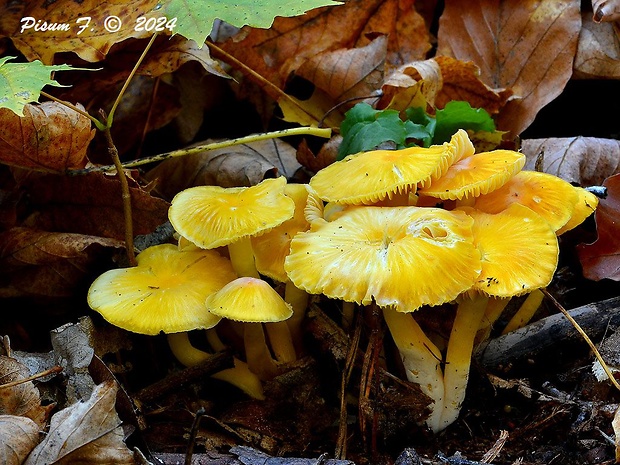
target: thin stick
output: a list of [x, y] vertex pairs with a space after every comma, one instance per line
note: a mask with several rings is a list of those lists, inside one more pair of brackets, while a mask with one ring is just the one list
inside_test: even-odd
[[60, 366], [53, 366], [53, 367], [33, 375], [29, 377], [18, 380], [4, 384], [0, 384], [0, 389], [12, 387], [40, 378], [53, 374], [59, 373], [63, 371], [63, 368]]
[[576, 321], [564, 308], [546, 289], [541, 289], [544, 295], [551, 300], [555, 307], [556, 306], [575, 328], [580, 334], [590, 347], [612, 384], [620, 391], [620, 385], [605, 362], [594, 344], [589, 337]]
[[[186, 148], [165, 153], [128, 162], [121, 164], [122, 168], [131, 168], [172, 158], [180, 157], [223, 148], [265, 140], [288, 136], [305, 135], [309, 135], [326, 138], [331, 138], [331, 128], [298, 127], [265, 133], [255, 134], [243, 137]], [[114, 165], [105, 165], [77, 170], [68, 170], [66, 173], [70, 175], [83, 175], [92, 172], [104, 172], [113, 171], [118, 168]]]
[[[127, 179], [120, 160], [117, 148], [115, 146], [111, 134], [110, 127], [106, 127], [103, 132], [106, 138], [108, 146], [108, 152], [113, 162], [117, 172], [121, 187], [121, 191], [125, 226], [125, 243], [127, 256], [131, 266], [135, 266], [137, 263], [135, 255], [133, 240], [133, 223], [131, 199], [131, 195]], [[100, 113], [105, 120], [106, 115], [104, 111], [100, 109]]]
[[40, 91], [41, 95], [51, 100], [63, 105], [80, 114], [86, 117], [92, 121], [99, 130], [104, 131], [105, 129], [105, 125], [87, 112], [74, 105], [69, 102], [60, 99], [44, 91]]

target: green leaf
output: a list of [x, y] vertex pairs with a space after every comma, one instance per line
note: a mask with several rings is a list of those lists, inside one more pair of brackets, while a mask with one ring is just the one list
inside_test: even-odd
[[38, 60], [28, 63], [7, 63], [8, 60], [16, 58], [9, 56], [0, 59], [0, 107], [8, 108], [22, 117], [24, 105], [28, 103], [38, 101], [41, 89], [46, 85], [65, 87], [49, 77], [53, 71], [59, 71], [83, 69], [84, 68], [74, 68], [69, 65], [44, 65]]
[[399, 149], [404, 147], [406, 139], [419, 132], [420, 128], [410, 122], [406, 123], [401, 120], [397, 111], [393, 110], [376, 110], [366, 103], [360, 103], [351, 108], [347, 113], [341, 127], [341, 132], [343, 140], [339, 148], [338, 160], [349, 154], [372, 150], [384, 142], [393, 141]]
[[206, 2], [202, 0], [169, 0], [166, 5], [165, 13], [169, 19], [176, 18], [174, 32], [182, 35], [186, 38], [195, 40], [199, 45], [203, 45], [211, 30], [215, 19], [219, 19], [235, 26], [240, 27], [246, 25], [261, 28], [269, 28], [276, 16], [295, 16], [319, 7], [337, 5], [341, 3], [331, 0], [234, 0], [210, 0]]
[[482, 131], [491, 132], [495, 131], [495, 123], [489, 114], [483, 109], [474, 109], [468, 102], [462, 101], [451, 101], [441, 110], [437, 110], [436, 115], [436, 125], [433, 143], [438, 144], [449, 141], [452, 135], [459, 129], [469, 129], [475, 131]]

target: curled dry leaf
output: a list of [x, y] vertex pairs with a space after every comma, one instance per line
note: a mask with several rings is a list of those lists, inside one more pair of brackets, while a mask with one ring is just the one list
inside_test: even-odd
[[607, 189], [607, 197], [600, 200], [595, 213], [596, 228], [598, 237], [592, 244], [581, 244], [577, 246], [578, 255], [582, 265], [584, 278], [594, 280], [611, 279], [620, 282], [620, 240], [617, 227], [620, 222], [620, 173], [606, 179], [603, 184]]
[[124, 245], [116, 240], [70, 233], [54, 233], [27, 228], [17, 227], [0, 233], [0, 242], [3, 246], [0, 250], [0, 276], [2, 282], [8, 282], [18, 295], [31, 295], [65, 297], [73, 296], [77, 289], [87, 284], [86, 278], [90, 278], [91, 269], [107, 248], [119, 248]]
[[28, 454], [32, 451], [39, 441], [39, 433], [40, 427], [33, 421], [29, 418], [20, 416], [0, 414], [0, 463], [7, 465], [21, 465], [25, 461]]
[[[93, 137], [95, 130], [91, 128], [91, 121], [86, 117], [63, 105], [53, 102], [46, 102], [39, 105], [32, 105], [28, 104], [24, 106], [24, 116], [20, 117], [7, 108], [0, 108], [0, 163], [6, 164], [28, 169], [56, 172], [63, 172], [68, 169], [76, 169], [83, 168], [87, 162], [86, 152], [89, 144]], [[79, 108], [84, 109], [78, 104]]]
[[389, 108], [400, 111], [410, 107], [419, 107], [426, 108], [427, 104], [434, 107], [437, 94], [443, 84], [442, 74], [439, 65], [435, 59], [426, 60], [408, 63], [393, 71], [385, 80], [382, 87], [382, 95], [377, 105], [377, 109]]
[[620, 172], [620, 141], [616, 140], [577, 136], [568, 138], [527, 139], [522, 141], [521, 150], [528, 158], [524, 169], [529, 170], [535, 170], [537, 160], [542, 153], [543, 158], [542, 171], [559, 177], [567, 181], [585, 186], [599, 185], [608, 177]]
[[582, 27], [579, 39], [578, 46], [574, 62], [574, 73], [573, 78], [585, 78], [594, 79], [598, 78], [617, 79], [620, 75], [620, 47], [617, 26], [610, 22], [600, 23], [594, 22], [590, 14], [582, 13]]
[[[166, 160], [148, 173], [146, 177], [150, 180], [157, 180], [157, 191], [166, 198], [171, 198], [178, 192], [189, 187], [201, 185], [217, 185], [223, 187], [246, 186], [255, 185], [267, 177], [285, 176], [290, 180], [301, 166], [297, 161], [295, 149], [287, 143], [277, 139], [270, 139], [211, 151], [207, 151], [197, 154]], [[206, 143], [217, 142], [209, 139]]]
[[620, 20], [620, 0], [592, 0], [593, 20], [596, 22], [612, 22]]
[[612, 427], [614, 432], [615, 438], [615, 451], [616, 463], [620, 463], [620, 406], [616, 411], [614, 417], [612, 421]]
[[572, 75], [572, 66], [581, 27], [580, 2], [576, 0], [561, 0], [550, 2], [541, 2], [537, 0], [511, 0], [500, 2], [485, 0], [472, 4], [460, 2], [447, 2], [439, 22], [437, 55], [445, 55], [464, 60], [470, 60], [480, 67], [480, 79], [495, 89], [512, 88], [514, 97], [499, 114], [497, 121], [498, 129], [510, 132], [513, 137], [519, 134], [531, 124], [539, 110], [559, 95]]
[[[27, 417], [33, 421], [39, 428], [43, 428], [48, 418], [50, 409], [42, 406], [39, 392], [31, 380], [13, 386], [0, 389], [0, 415], [14, 415]], [[0, 385], [22, 380], [31, 376], [28, 368], [13, 358], [5, 356], [0, 356]]]
[[116, 395], [118, 387], [114, 381], [106, 381], [96, 386], [90, 398], [84, 402], [78, 402], [58, 412], [52, 416], [48, 433], [42, 442], [38, 444], [26, 460], [25, 465], [61, 464], [78, 463], [97, 463], [134, 464], [133, 455], [124, 443], [121, 422], [115, 410]]

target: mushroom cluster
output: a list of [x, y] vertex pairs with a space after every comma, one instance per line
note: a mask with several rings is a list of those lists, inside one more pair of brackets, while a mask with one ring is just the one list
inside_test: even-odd
[[[475, 337], [481, 328], [490, 326], [510, 297], [534, 292], [549, 285], [557, 266], [559, 250], [557, 235], [580, 224], [597, 207], [597, 198], [585, 190], [548, 174], [524, 171], [525, 156], [517, 151], [499, 150], [477, 153], [466, 132], [460, 129], [449, 142], [427, 148], [414, 147], [391, 151], [381, 150], [351, 155], [319, 171], [309, 182], [310, 193], [305, 215], [311, 227], [293, 237], [284, 267], [293, 284], [304, 291], [362, 305], [375, 304], [382, 308], [387, 326], [400, 353], [409, 380], [418, 384], [435, 403], [426, 423], [433, 432], [439, 432], [457, 419], [465, 394]], [[424, 306], [438, 306], [444, 304], [456, 305], [456, 315], [444, 353], [423, 331], [410, 313]]]
[[[310, 294], [323, 295], [349, 304], [381, 306], [385, 322], [403, 361], [408, 378], [435, 402], [425, 424], [436, 433], [456, 420], [464, 399], [475, 338], [483, 337], [511, 297], [531, 293], [534, 304], [539, 297], [536, 291], [549, 285], [557, 265], [559, 250], [557, 236], [583, 222], [597, 207], [597, 198], [587, 191], [548, 174], [522, 171], [526, 159], [520, 152], [501, 150], [477, 153], [466, 132], [460, 129], [447, 143], [426, 148], [412, 147], [399, 150], [379, 150], [351, 155], [315, 173], [308, 185], [288, 184], [285, 178], [267, 179], [252, 187], [195, 186], [178, 193], [172, 200], [168, 218], [181, 238], [178, 245], [158, 245], [140, 253], [136, 268], [107, 271], [89, 289], [88, 303], [111, 323], [131, 331], [147, 334], [168, 333], [171, 349], [181, 362], [190, 366], [209, 355], [191, 346], [186, 332], [196, 329], [207, 329], [215, 351], [223, 346], [214, 329], [226, 319], [243, 342], [243, 354], [236, 358], [234, 367], [216, 376], [233, 383], [255, 398], [262, 398], [261, 382], [276, 375], [281, 364], [295, 360], [301, 349], [300, 327]], [[415, 309], [452, 304], [457, 310], [449, 339], [442, 345], [428, 337], [412, 315]], [[521, 311], [520, 322], [531, 312], [531, 305]]]

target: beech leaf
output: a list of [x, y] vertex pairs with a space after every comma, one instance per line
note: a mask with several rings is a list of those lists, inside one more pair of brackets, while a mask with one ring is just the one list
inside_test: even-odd
[[77, 402], [53, 415], [50, 424], [48, 433], [45, 437], [35, 448], [26, 460], [25, 465], [40, 465], [54, 463], [99, 463], [134, 464], [133, 455], [124, 444], [120, 420], [115, 410], [116, 395], [118, 390], [116, 383], [112, 381], [105, 381], [95, 387], [89, 399], [84, 402]]
[[219, 19], [235, 26], [240, 27], [246, 25], [259, 28], [270, 28], [276, 15], [285, 17], [301, 15], [309, 10], [325, 6], [340, 4], [332, 0], [238, 0], [232, 4], [229, 0], [210, 0], [207, 6], [202, 0], [171, 0], [166, 4], [165, 12], [168, 18], [176, 18], [177, 20], [174, 31], [189, 39], [195, 40], [199, 44], [203, 44], [212, 29], [214, 20]]
[[39, 441], [39, 426], [33, 421], [26, 417], [11, 415], [0, 415], [0, 463], [7, 465], [21, 465], [31, 451]]

